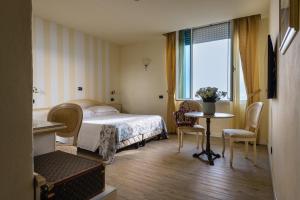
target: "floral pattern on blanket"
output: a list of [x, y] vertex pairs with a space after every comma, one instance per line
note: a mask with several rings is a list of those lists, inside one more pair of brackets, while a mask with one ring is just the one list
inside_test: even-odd
[[116, 137], [117, 129], [115, 126], [111, 125], [103, 125], [100, 132], [100, 141], [99, 150], [99, 154], [105, 162], [110, 163], [112, 162], [117, 149], [116, 148]]
[[109, 125], [103, 125], [100, 131], [99, 154], [107, 164], [113, 162], [114, 156], [118, 148], [119, 142], [129, 139], [136, 136], [145, 134], [150, 133], [162, 133], [163, 137], [166, 138], [167, 134], [165, 123], [162, 119], [158, 120], [157, 118], [144, 118], [146, 119], [135, 120], [124, 123], [115, 124]]
[[162, 122], [157, 120], [158, 119], [142, 119], [144, 120], [140, 120], [123, 123], [117, 124], [116, 126], [118, 130], [118, 134], [117, 143], [128, 139], [135, 136], [145, 134], [151, 132], [155, 132], [159, 131], [160, 132], [162, 131], [164, 127]]

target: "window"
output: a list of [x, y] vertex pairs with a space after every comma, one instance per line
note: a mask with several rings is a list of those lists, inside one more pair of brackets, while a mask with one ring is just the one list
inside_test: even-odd
[[224, 23], [216, 24], [203, 27], [184, 30], [179, 31], [178, 42], [178, 55], [177, 78], [177, 99], [195, 99], [195, 93], [199, 88], [211, 86], [219, 88], [219, 90], [227, 92], [227, 96], [223, 100], [232, 100], [232, 27], [231, 22], [226, 22]]

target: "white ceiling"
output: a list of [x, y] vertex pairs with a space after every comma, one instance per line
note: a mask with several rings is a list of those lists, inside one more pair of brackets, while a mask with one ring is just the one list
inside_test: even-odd
[[191, 27], [200, 26], [223, 21], [239, 17], [252, 15], [261, 13], [264, 16], [268, 16], [269, 4], [269, 0], [138, 0], [140, 1], [132, 0], [33, 0], [33, 14], [79, 30], [98, 36], [103, 39], [108, 40], [123, 45], [151, 39], [159, 37], [164, 33]]

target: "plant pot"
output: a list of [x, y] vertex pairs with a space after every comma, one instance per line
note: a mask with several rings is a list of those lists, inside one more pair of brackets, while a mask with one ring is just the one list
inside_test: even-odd
[[203, 113], [206, 115], [214, 115], [215, 113], [215, 109], [216, 111], [215, 107], [215, 103], [213, 102], [203, 102], [202, 105], [203, 109]]

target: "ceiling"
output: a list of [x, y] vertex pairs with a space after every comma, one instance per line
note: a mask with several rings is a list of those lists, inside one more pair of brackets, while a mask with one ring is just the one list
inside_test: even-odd
[[32, 0], [34, 14], [41, 17], [99, 37], [106, 40], [122, 45], [129, 44], [152, 39], [160, 37], [164, 33], [191, 27], [200, 26], [223, 21], [231, 19], [260, 13], [263, 17], [268, 16], [269, 4], [269, 0]]

